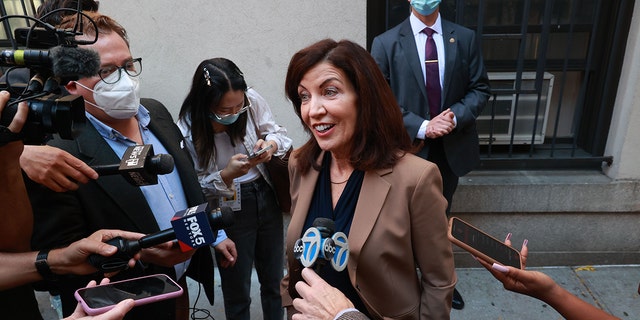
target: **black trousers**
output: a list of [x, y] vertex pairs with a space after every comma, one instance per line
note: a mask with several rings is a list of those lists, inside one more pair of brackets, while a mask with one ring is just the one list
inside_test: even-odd
[[437, 139], [425, 139], [425, 145], [428, 149], [428, 153], [427, 160], [435, 163], [438, 167], [442, 177], [443, 183], [443, 194], [448, 202], [446, 213], [448, 218], [450, 214], [452, 199], [458, 185], [459, 177], [453, 173], [448, 163], [444, 149], [443, 142], [443, 138]]

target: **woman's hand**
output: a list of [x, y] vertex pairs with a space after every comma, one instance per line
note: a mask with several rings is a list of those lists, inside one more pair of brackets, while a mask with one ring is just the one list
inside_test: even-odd
[[[134, 299], [125, 299], [117, 304], [114, 308], [102, 314], [95, 316], [88, 316], [84, 311], [79, 303], [78, 304], [72, 315], [71, 315], [63, 320], [118, 320], [123, 319], [127, 312], [129, 312], [134, 306]], [[92, 280], [86, 287], [92, 287], [96, 286], [96, 282]], [[105, 278], [101, 281], [101, 285], [109, 283], [109, 278]]]
[[227, 238], [213, 248], [223, 256], [220, 262], [220, 267], [225, 268], [230, 267], [235, 265], [237, 258], [237, 252], [235, 244], [232, 240]]

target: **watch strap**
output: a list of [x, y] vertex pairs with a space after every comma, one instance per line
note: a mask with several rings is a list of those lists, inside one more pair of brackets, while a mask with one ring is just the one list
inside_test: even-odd
[[23, 138], [23, 134], [21, 132], [17, 133], [12, 132], [8, 127], [1, 125], [0, 126], [0, 146], [2, 146], [10, 142], [21, 140]]
[[48, 264], [48, 258], [49, 250], [41, 250], [38, 254], [36, 258], [35, 265], [37, 272], [42, 276], [44, 280], [52, 281], [57, 279], [57, 277], [51, 270]]

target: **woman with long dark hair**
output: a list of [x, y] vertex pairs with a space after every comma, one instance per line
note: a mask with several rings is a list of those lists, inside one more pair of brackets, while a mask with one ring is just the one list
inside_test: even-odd
[[[232, 61], [224, 58], [215, 58], [201, 62], [195, 72], [191, 89], [184, 102], [180, 111], [178, 124], [185, 138], [185, 145], [193, 157], [201, 186], [212, 206], [230, 206], [234, 211], [234, 225], [225, 229], [226, 234], [235, 244], [237, 251], [237, 259], [234, 266], [219, 250], [217, 256], [227, 319], [250, 319], [250, 307], [251, 271], [254, 264], [261, 286], [260, 290], [263, 315], [264, 319], [282, 319], [283, 313], [278, 287], [283, 274], [283, 220], [265, 163], [273, 157], [283, 157], [290, 148], [292, 141], [286, 135], [286, 129], [275, 123], [270, 109], [265, 99], [247, 85], [242, 72]], [[252, 153], [265, 148], [265, 152], [255, 157]]]

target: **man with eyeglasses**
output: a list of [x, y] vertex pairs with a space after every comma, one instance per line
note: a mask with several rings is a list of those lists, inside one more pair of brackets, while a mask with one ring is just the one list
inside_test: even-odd
[[[98, 75], [69, 82], [65, 87], [69, 93], [82, 96], [85, 101], [87, 124], [83, 132], [74, 140], [52, 139], [48, 144], [66, 151], [91, 166], [119, 163], [128, 146], [151, 144], [156, 154], [171, 154], [175, 162], [174, 172], [158, 176], [158, 184], [140, 187], [132, 185], [119, 175], [102, 177], [79, 186], [77, 190], [59, 193], [43, 187], [31, 193], [34, 210], [34, 229], [32, 243], [34, 249], [54, 248], [78, 240], [99, 229], [118, 229], [148, 234], [171, 228], [171, 219], [176, 212], [205, 202], [191, 159], [182, 147], [182, 136], [167, 109], [157, 100], [139, 98], [139, 76], [142, 71], [142, 60], [131, 56], [126, 30], [109, 17], [95, 13], [87, 13], [92, 22], [83, 16], [81, 40], [91, 40], [98, 34], [97, 41], [86, 48], [98, 51], [101, 61], [101, 67]], [[213, 305], [213, 263], [211, 250], [208, 246], [184, 253], [176, 246], [141, 250], [141, 263], [134, 268], [123, 271], [114, 276], [113, 281], [157, 273], [166, 273], [186, 287], [185, 274], [202, 283], [209, 301]], [[187, 290], [180, 298], [137, 307], [127, 315], [127, 319], [187, 319], [189, 299]], [[64, 316], [70, 314], [75, 304], [73, 292], [88, 282], [87, 278], [75, 276], [47, 282], [48, 289], [61, 292]], [[220, 232], [214, 247], [235, 261], [235, 244]], [[58, 28], [72, 28], [76, 23], [77, 15], [62, 21]]]

